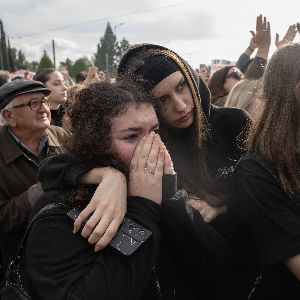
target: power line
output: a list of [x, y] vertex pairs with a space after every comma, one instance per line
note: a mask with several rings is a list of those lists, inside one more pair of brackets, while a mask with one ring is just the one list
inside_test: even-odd
[[42, 34], [50, 32], [57, 31], [65, 29], [74, 27], [88, 24], [101, 21], [115, 19], [115, 18], [124, 17], [137, 14], [163, 9], [174, 7], [176, 7], [184, 5], [185, 4], [174, 4], [176, 5], [171, 5], [154, 8], [150, 9], [137, 11], [125, 14], [116, 15], [111, 17], [105, 17], [89, 21], [65, 26], [52, 29], [38, 32], [33, 33], [20, 36], [18, 38], [28, 37], [30, 36]]

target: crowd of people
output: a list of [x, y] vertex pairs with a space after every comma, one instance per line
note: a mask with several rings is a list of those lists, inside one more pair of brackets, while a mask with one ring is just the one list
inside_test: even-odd
[[[269, 58], [271, 39], [270, 25], [266, 18], [259, 15], [247, 49], [241, 55], [236, 64], [223, 67], [210, 76], [208, 70], [195, 70], [173, 50], [154, 44], [133, 44], [119, 62], [116, 80], [108, 80], [94, 67], [79, 73], [73, 86], [68, 87], [62, 74], [56, 69], [43, 69], [36, 73], [32, 80], [22, 79], [11, 80], [8, 72], [0, 70], [0, 168], [0, 279], [6, 287], [12, 278], [4, 275], [11, 262], [21, 255], [17, 250], [28, 227], [22, 259], [18, 268], [24, 287], [33, 299], [210, 299], [252, 299], [291, 300], [300, 298], [300, 43], [293, 43], [297, 30], [296, 25], [291, 25], [282, 41], [276, 34], [276, 52]], [[257, 48], [254, 58], [249, 58]]]

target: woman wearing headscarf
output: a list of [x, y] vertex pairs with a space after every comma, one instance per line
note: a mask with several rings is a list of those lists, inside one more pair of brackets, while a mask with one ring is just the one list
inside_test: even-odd
[[[191, 205], [198, 209], [205, 221], [210, 221], [218, 214], [225, 211], [224, 206], [230, 198], [231, 186], [228, 176], [233, 172], [236, 162], [244, 152], [243, 144], [250, 119], [248, 114], [242, 110], [234, 108], [219, 108], [210, 104], [210, 93], [206, 85], [200, 77], [196, 75], [190, 66], [173, 51], [161, 46], [149, 44], [132, 46], [124, 55], [119, 65], [118, 72], [119, 77], [129, 77], [133, 79], [144, 88], [151, 91], [154, 96], [161, 101], [157, 113], [161, 124], [159, 132], [171, 155], [178, 178], [178, 187], [188, 193]], [[75, 225], [76, 230], [80, 229], [81, 222], [90, 216], [82, 232], [83, 236], [88, 237], [90, 242], [99, 246], [98, 250], [106, 245], [116, 231], [124, 213], [124, 209], [120, 204], [121, 197], [117, 197], [111, 192], [103, 196], [103, 191], [110, 190], [111, 184], [116, 184], [117, 176], [111, 176], [108, 181], [104, 177], [100, 187], [102, 194], [95, 194], [92, 201], [80, 215]], [[97, 176], [101, 170], [94, 169], [87, 173], [91, 169], [89, 165], [74, 161], [72, 157], [63, 159], [57, 157], [46, 162], [40, 171], [55, 179], [50, 185], [43, 185], [44, 190], [70, 185], [75, 186], [85, 173], [84, 178], [89, 178], [89, 183], [98, 183], [101, 176]], [[218, 255], [217, 243], [212, 243], [211, 240], [218, 240], [225, 229], [224, 224], [217, 219], [212, 225], [201, 223], [204, 232], [209, 228], [209, 241], [206, 246], [210, 246], [210, 252]], [[201, 280], [203, 289], [207, 291], [211, 287], [220, 279], [216, 277], [214, 282]], [[199, 270], [198, 277], [204, 279], [206, 274], [211, 272], [209, 264]], [[168, 219], [164, 225], [167, 231], [172, 229], [172, 219]], [[188, 256], [184, 261], [192, 263]], [[114, 193], [120, 193], [118, 187]], [[219, 291], [211, 290], [213, 294]]]

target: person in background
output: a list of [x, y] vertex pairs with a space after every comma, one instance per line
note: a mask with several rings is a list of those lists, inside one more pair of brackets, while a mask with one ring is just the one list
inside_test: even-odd
[[106, 81], [107, 80], [105, 72], [104, 73], [101, 69], [98, 73], [99, 80], [102, 81]]
[[32, 208], [43, 191], [38, 181], [38, 169], [40, 161], [48, 156], [62, 152], [61, 143], [62, 139], [65, 135], [65, 130], [54, 126], [50, 126], [50, 103], [47, 97], [51, 92], [42, 82], [27, 80], [16, 80], [7, 83], [0, 87], [0, 103], [1, 117], [5, 125], [0, 130], [0, 217], [0, 247], [1, 263], [4, 271], [15, 255], [26, 228], [29, 215]]
[[[142, 299], [160, 299], [197, 300], [204, 292], [199, 290], [199, 276], [192, 276], [206, 263], [217, 273], [219, 260], [223, 260], [222, 243], [217, 242], [200, 224], [204, 223], [198, 212], [193, 209], [191, 216], [186, 209], [186, 193], [176, 193], [176, 178], [170, 157], [158, 134], [159, 123], [154, 107], [157, 101], [145, 91], [128, 82], [119, 81], [115, 83], [95, 82], [80, 90], [73, 108], [73, 132], [66, 144], [67, 154], [98, 169], [98, 183], [101, 178], [100, 172], [111, 173], [110, 177], [114, 178], [109, 187], [110, 192], [116, 196], [116, 189], [122, 196], [114, 200], [121, 202], [125, 194], [127, 211], [126, 216], [151, 231], [152, 235], [135, 252], [128, 256], [108, 247], [97, 253], [90, 238], [88, 243], [80, 234], [74, 234], [72, 221], [68, 219], [67, 212], [78, 205], [85, 207], [97, 186], [87, 185], [89, 175], [82, 178], [84, 184], [71, 187], [54, 188], [43, 195], [35, 207], [32, 216], [48, 203], [60, 203], [59, 207], [46, 211], [44, 217], [39, 217], [29, 233], [25, 252], [27, 268], [33, 299], [99, 299], [99, 295], [104, 299]], [[47, 171], [41, 169], [39, 174], [42, 185], [52, 185], [56, 178], [49, 176]], [[207, 268], [203, 282], [212, 275]], [[99, 192], [106, 193], [106, 189], [101, 188]], [[177, 200], [170, 200], [173, 195]], [[218, 251], [211, 251], [216, 246]], [[188, 260], [194, 261], [191, 265]]]
[[[258, 79], [262, 77], [267, 62], [271, 41], [270, 26], [265, 26], [267, 23], [266, 17], [259, 15], [256, 21], [256, 32], [250, 31], [252, 36], [249, 45], [245, 51], [239, 58], [236, 64], [245, 75], [245, 78], [250, 79]], [[275, 43], [276, 48], [293, 42], [297, 33], [296, 24], [292, 24], [288, 29], [285, 35], [281, 41], [279, 38], [279, 34], [276, 32]], [[250, 59], [251, 54], [253, 53], [257, 47], [257, 52], [254, 58]]]
[[247, 47], [246, 53], [242, 54], [242, 55], [237, 63], [237, 66], [242, 66], [243, 69], [247, 69], [245, 75], [237, 68], [234, 66], [227, 66], [215, 72], [212, 76], [209, 82], [208, 86], [211, 92], [212, 96], [212, 103], [218, 106], [224, 106], [227, 96], [234, 85], [238, 83], [241, 79], [245, 78], [250, 79], [257, 79], [262, 77], [267, 61], [271, 40], [270, 25], [266, 18], [261, 15], [259, 15], [256, 20], [256, 33], [252, 32], [252, 37], [250, 44], [251, 50], [257, 46], [257, 52], [255, 58], [250, 63], [245, 59], [251, 51]]
[[0, 70], [0, 87], [4, 84], [10, 81], [11, 81], [11, 76], [9, 72], [4, 70]]
[[85, 86], [82, 84], [76, 84], [68, 88], [68, 99], [64, 106], [64, 110], [65, 112], [63, 116], [62, 123], [62, 128], [69, 132], [71, 132], [72, 122], [71, 117], [72, 113], [72, 109], [75, 103], [77, 93]]
[[75, 80], [76, 84], [83, 84], [83, 83], [87, 77], [87, 72], [83, 71], [81, 73], [80, 71], [77, 75], [76, 73]]
[[[230, 193], [231, 185], [226, 176], [232, 172], [237, 161], [244, 152], [243, 145], [245, 138], [248, 124], [251, 120], [245, 111], [234, 108], [218, 108], [210, 104], [210, 94], [206, 85], [200, 77], [194, 73], [191, 67], [173, 51], [162, 46], [150, 44], [133, 45], [124, 55], [119, 65], [117, 81], [124, 76], [133, 80], [152, 93], [158, 99], [160, 104], [157, 110], [159, 120], [161, 124], [159, 132], [171, 155], [178, 178], [178, 187], [187, 191], [189, 199], [188, 207], [194, 206], [202, 216], [202, 222], [198, 230], [210, 228], [210, 232], [206, 237], [217, 241], [221, 239], [223, 226], [215, 223], [210, 223], [217, 215], [225, 212], [224, 205], [228, 200]], [[74, 225], [77, 232], [81, 226], [81, 222], [90, 216], [82, 231], [82, 235], [102, 250], [108, 243], [119, 224], [120, 216], [124, 215], [124, 204], [110, 192], [111, 186], [116, 180], [110, 178], [101, 184], [90, 202], [79, 216]], [[98, 184], [97, 171], [91, 170], [91, 166], [59, 155], [48, 160], [41, 168], [50, 178], [54, 178], [50, 185], [42, 185], [45, 190], [69, 186], [77, 186], [83, 174], [90, 174], [89, 179], [91, 184]], [[222, 273], [214, 272], [210, 264], [199, 267], [196, 277], [201, 283], [201, 291], [203, 295], [222, 292], [216, 288], [212, 292], [212, 287], [217, 281], [223, 280]], [[216, 243], [204, 243], [203, 247], [210, 246], [210, 252], [218, 254]], [[185, 256], [185, 265], [193, 264], [193, 259]], [[213, 281], [210, 275], [212, 271], [215, 275]], [[248, 272], [243, 269], [244, 274]]]
[[67, 88], [63, 76], [60, 72], [55, 69], [51, 68], [47, 68], [37, 72], [32, 79], [34, 80], [42, 82], [47, 88], [51, 90], [51, 94], [49, 95], [51, 115], [51, 125], [62, 126], [62, 120], [64, 113], [64, 109], [63, 105], [67, 100]]
[[240, 80], [244, 78], [244, 75], [238, 68], [233, 65], [229, 65], [222, 68], [213, 73], [208, 83], [208, 87], [211, 93], [212, 98], [211, 100], [214, 105], [221, 107], [223, 107], [226, 101], [227, 96], [231, 90]]
[[300, 135], [300, 44], [296, 43], [281, 47], [275, 52], [268, 63], [262, 82], [262, 88], [263, 110], [251, 133], [249, 140], [249, 152], [239, 162], [234, 175], [235, 188], [232, 195], [232, 201], [228, 207], [228, 212], [231, 216], [232, 235], [236, 237], [236, 242], [244, 244], [256, 257], [262, 270], [248, 299], [259, 299], [294, 300], [299, 299], [300, 289]]
[[243, 109], [247, 111], [251, 115], [254, 120], [258, 119], [259, 116], [262, 109], [263, 102], [260, 98], [261, 79], [254, 80], [244, 79], [238, 83], [234, 86], [227, 97], [224, 107], [235, 107]]

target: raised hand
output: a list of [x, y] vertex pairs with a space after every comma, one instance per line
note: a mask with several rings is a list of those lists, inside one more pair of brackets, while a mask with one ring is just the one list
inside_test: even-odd
[[256, 35], [254, 31], [250, 31], [250, 32], [252, 36], [252, 37], [249, 44], [248, 49], [252, 51], [252, 52], [257, 48]]
[[98, 75], [98, 68], [95, 66], [93, 66], [89, 68], [86, 79], [84, 80], [83, 84], [86, 86], [95, 81], [100, 81], [100, 79]]
[[289, 44], [293, 42], [297, 33], [297, 28], [296, 24], [292, 24], [294, 25], [290, 25], [285, 35], [282, 40], [279, 40], [279, 35], [280, 34], [276, 33], [275, 44], [277, 48], [278, 48], [284, 45]]
[[142, 139], [137, 146], [131, 162], [129, 181], [128, 192], [129, 196], [140, 196], [151, 200], [159, 204], [161, 203], [162, 199], [162, 177], [164, 168], [165, 154], [164, 150], [160, 150], [163, 144], [162, 143], [159, 136], [152, 131], [148, 136]]
[[267, 20], [265, 16], [264, 18], [262, 15], [257, 16], [256, 27], [255, 41], [257, 45], [258, 49], [258, 53], [268, 53], [269, 51], [270, 46], [271, 42], [271, 31], [270, 24]]

